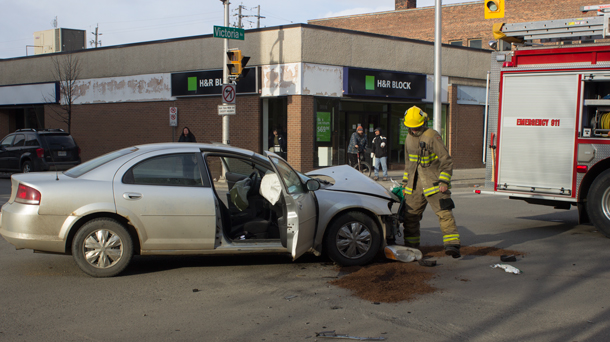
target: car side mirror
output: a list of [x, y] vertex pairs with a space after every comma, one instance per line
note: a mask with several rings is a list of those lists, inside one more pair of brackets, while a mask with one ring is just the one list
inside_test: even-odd
[[315, 191], [319, 189], [320, 189], [320, 183], [318, 180], [314, 179], [309, 179], [306, 183], [307, 190], [310, 191]]

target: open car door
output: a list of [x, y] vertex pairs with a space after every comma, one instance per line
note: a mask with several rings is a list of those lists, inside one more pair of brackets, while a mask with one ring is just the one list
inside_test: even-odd
[[293, 260], [299, 257], [313, 247], [317, 220], [317, 203], [312, 192], [308, 191], [299, 174], [290, 167], [285, 161], [275, 154], [268, 152], [268, 157], [275, 171], [278, 175], [282, 188], [282, 195], [285, 201], [286, 206], [285, 210], [286, 222], [286, 227], [278, 227], [281, 229], [286, 229], [286, 246], [293, 256]]

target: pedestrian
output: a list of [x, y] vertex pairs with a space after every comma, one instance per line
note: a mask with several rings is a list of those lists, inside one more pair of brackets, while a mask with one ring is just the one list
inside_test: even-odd
[[287, 155], [287, 144], [286, 139], [283, 133], [280, 129], [273, 129], [273, 135], [269, 139], [269, 146], [270, 146], [269, 150], [277, 154], [286, 159]]
[[356, 131], [352, 135], [349, 142], [348, 149], [348, 160], [349, 164], [353, 166], [358, 164], [358, 153], [362, 159], [367, 146], [367, 137], [364, 133], [363, 127], [360, 125], [358, 125]]
[[387, 181], [388, 176], [387, 169], [387, 138], [381, 135], [381, 128], [379, 127], [375, 129], [375, 136], [372, 141], [372, 148], [371, 157], [374, 158], [374, 179], [375, 181], [379, 180], [379, 170], [381, 166], [383, 169], [383, 180]]
[[414, 105], [405, 112], [404, 124], [408, 129], [408, 134], [405, 140], [405, 169], [402, 182], [405, 203], [404, 230], [405, 246], [418, 248], [420, 244], [420, 222], [428, 202], [439, 219], [440, 228], [442, 232], [445, 253], [455, 258], [460, 258], [460, 238], [452, 211], [455, 206], [451, 198], [449, 191], [453, 165], [452, 159], [438, 132], [425, 126], [427, 114]]
[[192, 133], [189, 128], [185, 126], [183, 129], [183, 131], [179, 138], [178, 142], [196, 142], [196, 138], [195, 137]]

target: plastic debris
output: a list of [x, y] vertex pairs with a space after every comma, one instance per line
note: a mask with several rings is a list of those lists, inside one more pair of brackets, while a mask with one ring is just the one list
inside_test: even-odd
[[437, 261], [435, 260], [425, 259], [423, 258], [418, 261], [419, 265], [427, 267], [433, 267], [437, 265]]
[[284, 299], [288, 300], [289, 301], [291, 299], [298, 297], [297, 295], [292, 295], [284, 297]]
[[361, 337], [351, 336], [344, 334], [336, 334], [334, 330], [330, 331], [316, 332], [316, 337], [330, 338], [341, 339], [350, 339], [364, 341], [381, 341], [387, 339], [384, 337]]
[[505, 270], [505, 272], [509, 273], [520, 274], [522, 273], [522, 271], [515, 267], [511, 265], [503, 264], [494, 264], [496, 265], [492, 265], [489, 267], [496, 268], [501, 268]]
[[385, 247], [384, 251], [386, 258], [393, 260], [397, 260], [403, 262], [410, 262], [422, 259], [423, 256], [420, 250], [404, 246], [393, 245], [389, 245]]
[[502, 262], [515, 262], [517, 261], [515, 255], [501, 255], [501, 257], [500, 258]]

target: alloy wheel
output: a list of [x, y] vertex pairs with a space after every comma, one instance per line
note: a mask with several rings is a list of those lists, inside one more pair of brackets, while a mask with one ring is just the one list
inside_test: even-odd
[[371, 233], [368, 227], [361, 222], [349, 222], [341, 227], [338, 232], [336, 238], [336, 246], [339, 252], [346, 258], [355, 259], [359, 258], [366, 254], [371, 247], [372, 239]]
[[87, 262], [92, 266], [99, 268], [107, 268], [111, 267], [120, 261], [123, 254], [123, 244], [119, 236], [111, 230], [101, 229], [92, 232], [85, 240], [83, 246], [83, 253]]

